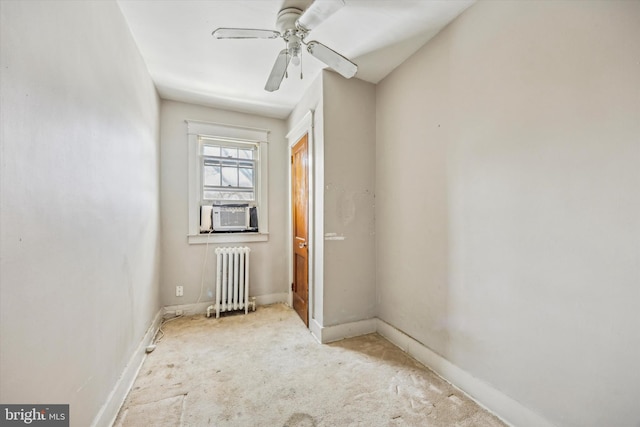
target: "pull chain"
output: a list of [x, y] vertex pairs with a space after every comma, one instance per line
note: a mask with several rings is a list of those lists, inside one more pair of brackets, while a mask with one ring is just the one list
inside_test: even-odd
[[285, 68], [285, 78], [288, 78], [288, 70], [289, 58], [288, 60], [289, 55], [289, 51], [287, 48], [285, 59], [285, 63], [287, 64], [287, 68]]

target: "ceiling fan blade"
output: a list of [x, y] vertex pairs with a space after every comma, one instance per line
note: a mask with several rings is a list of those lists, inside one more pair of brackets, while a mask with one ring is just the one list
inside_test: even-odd
[[212, 35], [218, 39], [273, 39], [278, 37], [281, 35], [277, 31], [257, 29], [229, 28], [218, 28], [212, 32]]
[[275, 62], [270, 75], [265, 86], [265, 90], [271, 92], [278, 90], [283, 79], [285, 75], [289, 62], [291, 58], [287, 53], [287, 49], [283, 49], [278, 55]]
[[343, 56], [324, 45], [316, 41], [312, 41], [307, 44], [307, 50], [310, 54], [318, 59], [346, 78], [351, 78], [356, 74], [358, 66]]
[[345, 4], [344, 0], [315, 0], [299, 18], [296, 24], [308, 31], [313, 29], [338, 10], [342, 8]]

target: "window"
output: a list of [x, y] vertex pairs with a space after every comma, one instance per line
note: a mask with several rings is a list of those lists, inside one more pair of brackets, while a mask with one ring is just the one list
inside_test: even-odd
[[[189, 146], [189, 243], [218, 243], [264, 241], [268, 240], [267, 149], [268, 130], [239, 127], [205, 122], [187, 121]], [[211, 233], [207, 230], [201, 233], [201, 211], [208, 215], [212, 209], [219, 211], [220, 218], [234, 216], [234, 221], [245, 217], [238, 217], [238, 210], [245, 209], [248, 227], [250, 217], [251, 229], [239, 231], [236, 226], [221, 227]]]
[[237, 202], [256, 202], [255, 175], [258, 145], [254, 143], [231, 142], [207, 137], [200, 137], [200, 148], [202, 187], [201, 199], [203, 203], [232, 201]]

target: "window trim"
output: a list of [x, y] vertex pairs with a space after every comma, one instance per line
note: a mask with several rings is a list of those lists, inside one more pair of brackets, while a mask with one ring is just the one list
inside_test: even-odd
[[[268, 142], [269, 130], [193, 120], [185, 120], [187, 125], [188, 145], [188, 230], [187, 238], [189, 244], [223, 243], [236, 243], [268, 241], [269, 228], [268, 201]], [[259, 144], [259, 158], [256, 166], [258, 177], [258, 184], [256, 188], [256, 206], [258, 206], [259, 224], [260, 232], [220, 233], [200, 234], [200, 201], [202, 182], [199, 154], [199, 137], [218, 139], [233, 139]]]

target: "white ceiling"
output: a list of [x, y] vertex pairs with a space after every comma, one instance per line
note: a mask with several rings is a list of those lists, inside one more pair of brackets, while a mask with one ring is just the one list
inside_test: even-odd
[[[162, 98], [281, 118], [286, 117], [325, 65], [303, 51], [302, 68], [304, 78], [300, 80], [300, 68], [290, 65], [288, 78], [283, 81], [279, 90], [271, 93], [263, 89], [279, 50], [284, 48], [283, 39], [219, 40], [211, 36], [213, 30], [220, 27], [275, 29], [276, 15], [285, 6], [296, 6], [305, 9], [311, 0], [117, 0]], [[376, 84], [475, 1], [473, 0], [345, 0], [346, 5], [310, 33], [306, 40], [317, 40], [347, 57], [359, 66], [356, 78]]]

